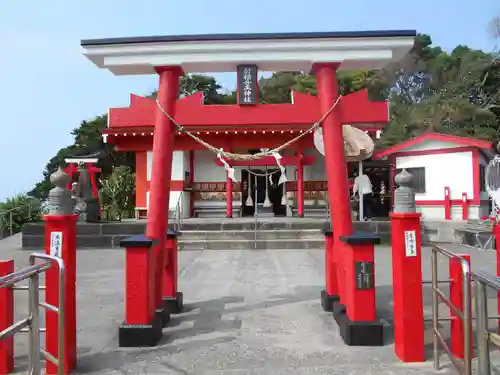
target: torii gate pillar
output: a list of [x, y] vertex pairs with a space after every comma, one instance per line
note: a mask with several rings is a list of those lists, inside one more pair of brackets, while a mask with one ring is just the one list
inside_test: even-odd
[[[175, 132], [175, 126], [157, 105], [156, 107], [155, 124], [154, 129], [151, 186], [151, 193], [146, 234], [151, 239], [159, 241], [154, 250], [154, 266], [152, 271], [154, 274], [149, 276], [154, 280], [154, 299], [156, 318], [165, 323], [169, 320], [169, 314], [163, 307], [161, 283], [156, 282], [162, 278], [166, 258], [163, 254], [166, 250], [168, 226], [168, 220], [171, 174]], [[164, 111], [174, 117], [174, 110], [179, 88], [179, 79], [183, 71], [178, 67], [157, 67], [156, 71], [159, 76], [158, 101]]]
[[[349, 197], [347, 169], [344, 147], [343, 127], [342, 123], [346, 116], [342, 112], [343, 106], [340, 102], [323, 122], [323, 132], [326, 172], [328, 180], [328, 189], [330, 200], [330, 212], [332, 223], [332, 241], [325, 260], [334, 263], [325, 268], [333, 271], [325, 276], [327, 289], [322, 292], [322, 304], [325, 309], [331, 308], [340, 327], [341, 335], [347, 345], [362, 345], [377, 346], [383, 344], [383, 333], [382, 324], [376, 320], [374, 275], [374, 244], [380, 243], [380, 239], [372, 235], [358, 233], [353, 237], [353, 230]], [[316, 76], [316, 82], [321, 113], [327, 113], [338, 98], [338, 89], [336, 73], [339, 64], [334, 63], [313, 64], [313, 71]], [[370, 266], [370, 274], [364, 275], [372, 280], [366, 290], [361, 290], [357, 282], [358, 265]], [[333, 277], [338, 278], [337, 285], [342, 287], [336, 291], [338, 295], [332, 295], [328, 287], [336, 283], [328, 281]]]

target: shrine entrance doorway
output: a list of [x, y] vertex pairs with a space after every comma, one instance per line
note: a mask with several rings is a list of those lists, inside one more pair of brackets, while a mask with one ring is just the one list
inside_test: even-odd
[[286, 216], [286, 207], [283, 203], [283, 199], [284, 191], [283, 184], [278, 184], [281, 174], [279, 169], [266, 170], [265, 168], [253, 169], [244, 169], [241, 171], [242, 191], [241, 198], [242, 216], [253, 216], [256, 214], [271, 213], [275, 216]]

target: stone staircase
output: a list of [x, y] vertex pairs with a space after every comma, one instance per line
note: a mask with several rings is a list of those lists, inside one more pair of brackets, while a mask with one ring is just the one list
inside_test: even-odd
[[[180, 248], [184, 250], [220, 250], [243, 249], [300, 249], [323, 248], [324, 244], [323, 230], [327, 225], [326, 219], [310, 217], [303, 218], [272, 217], [254, 218], [212, 219], [208, 218], [186, 219], [182, 221], [181, 235], [179, 239]], [[119, 243], [122, 239], [131, 235], [145, 233], [146, 220], [132, 220], [120, 222], [82, 223], [77, 223], [77, 247], [102, 249], [119, 247]], [[22, 227], [22, 248], [27, 249], [34, 249], [44, 247], [44, 223], [28, 223]], [[365, 232], [376, 233], [381, 236], [383, 242], [387, 242], [390, 235], [388, 222], [375, 222], [355, 222], [355, 230]]]

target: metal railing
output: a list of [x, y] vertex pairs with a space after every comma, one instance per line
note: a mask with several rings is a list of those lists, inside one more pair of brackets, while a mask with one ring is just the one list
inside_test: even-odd
[[182, 202], [183, 192], [181, 192], [177, 200], [175, 209], [174, 214], [174, 231], [178, 232], [181, 230], [182, 224], [182, 217], [181, 206]]
[[[432, 276], [431, 284], [432, 286], [432, 315], [433, 337], [433, 354], [434, 368], [438, 371], [440, 367], [439, 358], [439, 345], [444, 349], [453, 365], [460, 374], [467, 375], [471, 375], [471, 359], [472, 355], [471, 338], [471, 330], [468, 329], [471, 319], [471, 307], [470, 303], [471, 297], [470, 292], [471, 278], [470, 265], [465, 259], [441, 247], [437, 244], [433, 244], [432, 249], [432, 258], [431, 262]], [[445, 283], [449, 283], [449, 279], [445, 282], [438, 280], [438, 255], [442, 255], [450, 259], [457, 259], [460, 263], [462, 271], [463, 291], [463, 299], [464, 303], [463, 310], [451, 302], [439, 288], [439, 284]], [[453, 355], [450, 348], [439, 331], [439, 321], [451, 320], [451, 317], [443, 318], [439, 318], [439, 303], [441, 300], [461, 321], [463, 325], [464, 355], [463, 361]]]
[[482, 270], [472, 274], [474, 285], [476, 320], [476, 334], [477, 350], [478, 364], [477, 373], [480, 375], [490, 375], [491, 371], [490, 350], [490, 343], [499, 348], [500, 348], [500, 335], [488, 329], [488, 320], [493, 317], [488, 317], [488, 309], [487, 288], [490, 288], [500, 293], [500, 278], [490, 274], [487, 272]]
[[[11, 288], [14, 290], [28, 290], [29, 294], [29, 314], [27, 318], [18, 321], [0, 332], [0, 341], [4, 340], [14, 335], [19, 332], [27, 331], [29, 334], [29, 350], [28, 354], [30, 375], [42, 375], [41, 356], [55, 365], [58, 369], [58, 375], [64, 375], [64, 310], [44, 302], [39, 302], [39, 290], [41, 289], [39, 283], [39, 275], [47, 270], [57, 263], [58, 267], [58, 296], [59, 306], [64, 306], [64, 275], [65, 271], [63, 259], [54, 256], [38, 253], [32, 253], [29, 258], [30, 266], [26, 267], [0, 278], [0, 288]], [[40, 327], [39, 307], [44, 308], [58, 314], [58, 353], [56, 358], [40, 346], [40, 332], [44, 331]], [[15, 284], [20, 282], [28, 278], [29, 282], [28, 287], [16, 287]], [[39, 264], [35, 264], [37, 259], [46, 260], [46, 262]]]

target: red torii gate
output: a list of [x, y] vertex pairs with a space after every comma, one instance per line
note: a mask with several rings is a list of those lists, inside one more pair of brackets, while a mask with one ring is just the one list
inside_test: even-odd
[[[389, 63], [400, 60], [414, 45], [415, 30], [387, 30], [377, 31], [306, 33], [194, 35], [99, 39], [82, 41], [84, 53], [93, 63], [118, 75], [159, 74], [158, 105], [153, 100], [135, 97], [130, 108], [115, 109], [109, 116], [109, 126], [104, 133], [109, 142], [117, 144], [119, 151], [144, 145], [144, 139], [152, 136], [153, 154], [147, 232], [148, 240], [142, 239], [142, 245], [151, 246], [151, 240], [160, 240], [160, 246], [155, 245], [155, 268], [161, 263], [162, 249], [166, 248], [170, 185], [173, 150], [183, 141], [187, 150], [196, 142], [181, 134], [177, 143], [176, 136], [180, 133], [173, 120], [190, 132], [223, 132], [252, 130], [281, 131], [307, 129], [325, 114], [332, 111], [322, 122], [327, 177], [333, 233], [326, 249], [326, 289], [322, 294], [322, 302], [325, 309], [334, 307], [334, 316], [341, 317], [340, 330], [346, 343], [361, 345], [382, 345], [382, 327], [375, 317], [375, 289], [373, 283], [373, 244], [381, 240], [375, 236], [353, 235], [342, 124], [359, 124], [388, 123], [388, 102], [371, 103], [365, 90], [345, 96], [339, 101], [337, 70], [379, 70]], [[180, 76], [187, 73], [224, 72], [236, 70], [245, 74], [238, 74], [238, 105], [220, 106], [203, 106], [201, 93], [177, 100]], [[264, 71], [311, 71], [316, 77], [317, 97], [294, 93], [292, 104], [258, 104], [257, 69]], [[276, 136], [256, 139], [264, 148], [282, 145], [287, 139]], [[126, 129], [143, 137], [140, 141], [118, 136]], [[221, 137], [209, 139], [199, 135], [216, 148], [223, 147]], [[167, 278], [176, 278], [175, 266], [169, 266]], [[141, 319], [141, 324], [151, 325], [151, 317], [148, 313], [148, 319]], [[113, 124], [122, 123], [121, 129]], [[156, 308], [161, 307], [156, 299]]]

